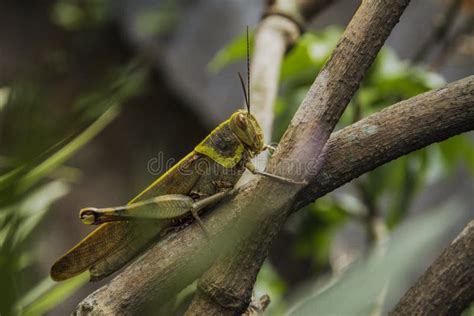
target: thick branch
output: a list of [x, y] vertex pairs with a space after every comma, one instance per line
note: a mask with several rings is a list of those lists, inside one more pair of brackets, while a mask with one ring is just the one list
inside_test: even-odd
[[418, 63], [424, 59], [433, 49], [433, 47], [444, 40], [448, 34], [449, 31], [453, 25], [459, 13], [460, 6], [462, 1], [460, 0], [452, 0], [451, 3], [447, 9], [440, 24], [437, 25], [432, 33], [425, 41], [421, 46], [419, 50], [413, 59], [413, 63]]
[[474, 300], [474, 221], [471, 221], [451, 244], [433, 263], [410, 290], [406, 292], [391, 314], [392, 316], [401, 315], [460, 315]]
[[[460, 133], [474, 129], [474, 75], [442, 88], [399, 103], [369, 117], [334, 134], [329, 141], [325, 149], [326, 159], [320, 172], [300, 196], [293, 209], [300, 207], [371, 170], [387, 162], [435, 142], [443, 140]], [[217, 253], [213, 250], [209, 253], [210, 246], [197, 225], [191, 225], [179, 233], [162, 240], [134, 262], [108, 284], [90, 295], [79, 304], [76, 313], [89, 312], [104, 314], [135, 313], [142, 306], [154, 298], [163, 303], [171, 298], [182, 288], [197, 278], [209, 267]], [[226, 239], [238, 219], [243, 216], [243, 204], [256, 184], [251, 183], [232, 199], [223, 203], [204, 218], [205, 224], [213, 240]], [[382, 145], [378, 146], [378, 140]]]

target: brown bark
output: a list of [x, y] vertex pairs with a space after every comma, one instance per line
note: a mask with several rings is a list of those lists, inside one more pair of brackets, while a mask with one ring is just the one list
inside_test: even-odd
[[[474, 129], [474, 75], [442, 88], [399, 103], [339, 131], [331, 137], [325, 149], [326, 159], [320, 172], [298, 198], [297, 202], [292, 206], [294, 210], [375, 168], [387, 162], [435, 142], [443, 140], [460, 133]], [[141, 306], [155, 298], [164, 303], [172, 297], [183, 287], [201, 275], [210, 265], [216, 253], [206, 251], [211, 248], [197, 225], [191, 225], [179, 233], [162, 240], [134, 262], [108, 284], [90, 295], [80, 303], [76, 311], [78, 315], [85, 311], [100, 314], [133, 314], [140, 310]], [[238, 195], [220, 205], [203, 219], [213, 241], [227, 239], [236, 223], [244, 214], [242, 207], [243, 202], [254, 188], [256, 184], [250, 183]], [[379, 147], [377, 142], [384, 144]]]
[[460, 315], [474, 300], [474, 221], [471, 221], [451, 244], [434, 262], [411, 289], [407, 291], [391, 313], [390, 315]]

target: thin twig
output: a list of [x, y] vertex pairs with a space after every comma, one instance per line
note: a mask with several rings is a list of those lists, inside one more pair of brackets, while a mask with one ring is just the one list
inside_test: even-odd
[[453, 52], [456, 50], [458, 42], [463, 35], [470, 34], [474, 31], [474, 16], [468, 16], [462, 24], [454, 33], [451, 37], [443, 42], [440, 51], [428, 68], [433, 71], [438, 71], [445, 63]]
[[460, 5], [463, 0], [453, 0], [447, 10], [441, 21], [435, 28], [433, 32], [420, 47], [418, 51], [413, 58], [413, 62], [417, 63], [425, 59], [435, 45], [444, 41], [459, 13]]

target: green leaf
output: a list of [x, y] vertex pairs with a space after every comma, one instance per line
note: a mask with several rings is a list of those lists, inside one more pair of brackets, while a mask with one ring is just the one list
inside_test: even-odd
[[458, 135], [442, 142], [438, 144], [441, 154], [444, 163], [445, 171], [452, 173], [454, 168], [457, 167], [460, 161], [464, 162], [470, 171], [472, 176], [474, 177], [474, 142], [468, 135], [462, 134], [464, 135]]
[[400, 282], [418, 261], [420, 257], [427, 255], [445, 233], [451, 229], [462, 217], [462, 212], [456, 210], [458, 204], [452, 202], [439, 210], [431, 212], [400, 226], [393, 236], [389, 243], [375, 250], [367, 260], [356, 263], [343, 275], [330, 286], [321, 291], [308, 290], [303, 297], [299, 298], [290, 311], [289, 315], [314, 315], [314, 310], [323, 315], [369, 315], [386, 291], [388, 296], [395, 295], [400, 289]]
[[85, 15], [84, 11], [80, 7], [69, 2], [63, 1], [58, 1], [53, 7], [51, 16], [53, 21], [58, 25], [68, 30], [75, 30], [79, 28], [84, 23]]
[[72, 156], [92, 139], [117, 117], [119, 112], [119, 107], [115, 105], [106, 110], [107, 111], [85, 130], [62, 148], [30, 171], [25, 176], [21, 178], [18, 184], [18, 188], [22, 191], [25, 191], [35, 184], [42, 178], [47, 175]]
[[18, 310], [23, 310], [28, 306], [39, 300], [41, 296], [45, 295], [45, 294], [53, 289], [57, 283], [53, 281], [50, 277], [47, 277], [41, 281], [35, 286], [31, 289], [25, 294], [23, 296], [18, 302], [16, 308]]
[[96, 26], [101, 22], [105, 21], [110, 14], [110, 2], [107, 0], [85, 0], [78, 4], [76, 1], [64, 0], [59, 0], [52, 6], [51, 17], [52, 21], [59, 26], [67, 30], [74, 31], [82, 28]]
[[313, 262], [315, 270], [320, 269], [325, 269], [328, 264], [329, 252], [332, 239], [338, 227], [346, 221], [348, 212], [332, 198], [328, 197], [323, 197], [313, 204], [309, 206], [298, 215], [299, 220], [299, 224], [296, 230], [298, 233], [295, 245], [294, 252], [297, 257], [311, 258]]
[[16, 216], [21, 217], [21, 220], [15, 232], [15, 237], [14, 244], [18, 245], [24, 242], [45, 216], [51, 205], [54, 202], [65, 195], [69, 192], [69, 185], [59, 180], [48, 183], [37, 189], [24, 198], [19, 205], [15, 208]]
[[255, 296], [258, 298], [266, 294], [270, 296], [271, 300], [271, 303], [266, 311], [266, 314], [273, 315], [282, 314], [286, 308], [284, 300], [284, 296], [286, 288], [285, 282], [281, 279], [277, 272], [273, 267], [267, 260], [263, 265], [258, 275], [255, 286]]
[[474, 316], [474, 302], [472, 302], [470, 306], [465, 310], [462, 312], [461, 316]]
[[48, 278], [40, 283], [28, 293], [24, 297], [19, 303], [18, 308], [22, 313], [23, 316], [30, 316], [41, 315], [58, 304], [63, 301], [77, 290], [81, 286], [90, 280], [88, 273], [83, 273], [75, 277], [60, 283], [55, 283]]
[[2, 175], [0, 175], [0, 191], [5, 189], [10, 186], [15, 182], [16, 182], [18, 178], [22, 175], [22, 173], [26, 168], [26, 166], [20, 166]]
[[[215, 55], [208, 64], [207, 69], [211, 74], [215, 74], [222, 70], [226, 66], [239, 60], [246, 59], [247, 45], [246, 32], [240, 35], [235, 38]], [[253, 42], [254, 32], [249, 30], [249, 36], [250, 50], [253, 46]]]
[[318, 33], [305, 33], [298, 41], [285, 58], [282, 64], [280, 77], [282, 81], [292, 80], [302, 82], [308, 84], [312, 82], [315, 76], [324, 64], [331, 53], [336, 46], [339, 39], [342, 33], [342, 29], [335, 27], [329, 27], [322, 32]]
[[0, 88], [0, 112], [1, 112], [8, 102], [10, 94], [11, 89], [8, 87], [4, 87]]

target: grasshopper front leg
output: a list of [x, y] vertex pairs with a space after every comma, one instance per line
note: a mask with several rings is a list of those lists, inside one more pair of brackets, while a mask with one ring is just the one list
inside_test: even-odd
[[307, 182], [305, 181], [300, 182], [287, 178], [276, 175], [262, 171], [258, 171], [253, 163], [249, 161], [249, 162], [246, 163], [246, 167], [252, 174], [257, 175], [263, 176], [277, 180], [283, 182], [293, 184], [303, 185], [307, 185]]

